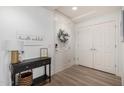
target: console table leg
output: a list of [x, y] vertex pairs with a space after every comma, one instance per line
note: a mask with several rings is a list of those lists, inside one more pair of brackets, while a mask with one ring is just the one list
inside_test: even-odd
[[47, 75], [46, 72], [47, 74], [46, 69], [46, 65], [44, 66], [45, 72], [45, 77]]
[[12, 80], [12, 86], [15, 86], [15, 74], [12, 74], [11, 78]]
[[51, 64], [49, 64], [49, 82], [51, 82]]

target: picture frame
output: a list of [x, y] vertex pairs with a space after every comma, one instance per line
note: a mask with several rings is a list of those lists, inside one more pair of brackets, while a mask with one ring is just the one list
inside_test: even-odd
[[40, 57], [48, 57], [48, 48], [40, 48]]

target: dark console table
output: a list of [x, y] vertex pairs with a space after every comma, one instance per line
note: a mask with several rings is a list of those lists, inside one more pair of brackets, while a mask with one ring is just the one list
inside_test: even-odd
[[[49, 58], [42, 58], [38, 57], [40, 58], [34, 58], [25, 60], [22, 62], [15, 64], [11, 64], [11, 74], [12, 86], [15, 86], [16, 84], [16, 74], [19, 73], [23, 72], [24, 71], [36, 68], [43, 66], [44, 68], [44, 75], [41, 76], [37, 78], [33, 79], [33, 84], [31, 85], [37, 85], [38, 83], [42, 83], [40, 82], [47, 80], [48, 78], [50, 83], [51, 79], [51, 58], [47, 57]], [[47, 73], [47, 65], [49, 65], [49, 72], [47, 76]]]

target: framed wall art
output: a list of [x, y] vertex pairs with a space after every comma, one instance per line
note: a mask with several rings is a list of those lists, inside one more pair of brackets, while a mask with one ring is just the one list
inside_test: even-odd
[[40, 48], [40, 57], [48, 57], [48, 48]]

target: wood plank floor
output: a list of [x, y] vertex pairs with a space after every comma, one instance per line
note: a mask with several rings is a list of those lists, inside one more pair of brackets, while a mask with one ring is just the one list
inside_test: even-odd
[[52, 75], [52, 79], [51, 83], [46, 84], [46, 86], [119, 86], [121, 85], [121, 81], [120, 77], [116, 76], [112, 74], [107, 73], [100, 71], [89, 68], [82, 66], [75, 65], [67, 69], [65, 69], [65, 70], [58, 73], [53, 76]]

